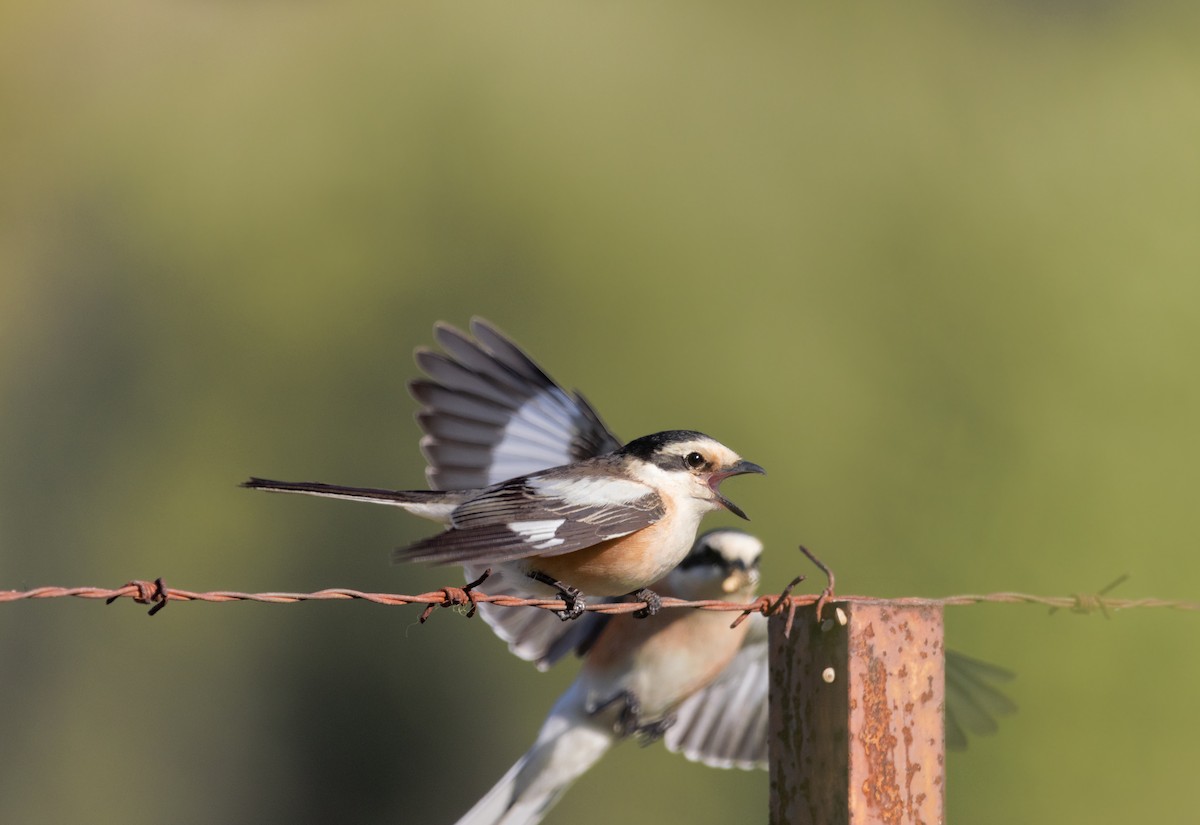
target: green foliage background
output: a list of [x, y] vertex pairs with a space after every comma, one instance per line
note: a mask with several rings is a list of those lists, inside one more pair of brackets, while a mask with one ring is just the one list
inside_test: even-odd
[[[158, 576], [184, 589], [424, 591], [456, 579], [455, 571], [389, 567], [388, 551], [433, 529], [388, 509], [252, 494], [235, 487], [247, 474], [414, 488], [424, 481], [405, 383], [434, 320], [486, 315], [520, 340], [563, 382], [583, 389], [622, 436], [688, 426], [710, 432], [771, 472], [728, 484], [768, 544], [767, 589], [807, 569], [793, 547], [803, 541], [836, 567], [843, 591], [892, 596], [1011, 590], [1051, 594], [1096, 590], [1125, 571], [1134, 576], [1116, 595], [1199, 596], [1200, 382], [1200, 43], [1196, 5], [1113, 2], [834, 4], [746, 3], [81, 3], [0, 6], [0, 588], [119, 583]], [[0, 822], [116, 822], [165, 816], [176, 822], [452, 822], [521, 753], [570, 671], [543, 675], [510, 657], [482, 626], [444, 611], [418, 629], [415, 609], [354, 604], [170, 606], [152, 621], [133, 605], [60, 600], [0, 606]], [[1090, 618], [1026, 607], [951, 608], [949, 643], [1017, 670], [1018, 715], [949, 763], [949, 822], [1183, 822], [1192, 806], [1200, 680], [1196, 615], [1145, 611]], [[765, 822], [766, 775], [709, 771], [654, 748], [622, 747], [570, 793], [548, 822]]]

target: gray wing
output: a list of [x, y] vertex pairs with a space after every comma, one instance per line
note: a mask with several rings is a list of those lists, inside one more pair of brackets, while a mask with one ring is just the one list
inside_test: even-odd
[[751, 626], [740, 650], [714, 681], [685, 700], [675, 712], [676, 722], [665, 732], [664, 743], [669, 750], [683, 754], [687, 759], [718, 768], [766, 769], [768, 757], [768, 664], [767, 619], [759, 614], [749, 616]]
[[417, 364], [429, 377], [410, 381], [409, 391], [422, 406], [416, 418], [424, 434], [420, 447], [428, 462], [427, 479], [434, 489], [465, 489], [485, 487], [512, 478], [611, 452], [621, 445], [580, 393], [568, 393], [503, 333], [483, 319], [474, 318], [468, 334], [440, 322], [434, 328], [435, 337], [445, 354], [421, 348], [416, 354]]
[[[565, 554], [638, 531], [659, 521], [666, 514], [660, 497], [650, 488], [622, 481], [622, 496], [585, 504], [547, 494], [544, 488], [535, 490], [531, 485], [552, 475], [513, 479], [483, 491], [455, 509], [451, 516], [452, 529], [397, 550], [394, 555], [396, 560], [471, 565], [498, 563], [533, 556], [549, 556]], [[646, 490], [635, 498], [627, 493], [631, 490]]]
[[945, 661], [946, 683], [945, 718], [945, 739], [947, 748], [954, 750], [966, 749], [967, 734], [984, 735], [998, 731], [997, 717], [1012, 714], [1017, 710], [1016, 704], [996, 687], [996, 683], [1007, 682], [1015, 678], [1012, 672], [992, 664], [975, 659], [953, 650], [947, 650]]

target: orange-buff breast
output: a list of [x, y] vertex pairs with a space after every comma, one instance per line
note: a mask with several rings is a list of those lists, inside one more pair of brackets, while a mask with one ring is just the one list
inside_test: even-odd
[[587, 594], [602, 596], [618, 596], [627, 594], [649, 585], [665, 574], [660, 537], [668, 525], [668, 520], [663, 520], [652, 526], [623, 537], [608, 540], [587, 548], [556, 556], [535, 557], [528, 559], [528, 569], [537, 570], [554, 578], [561, 583], [575, 587]]

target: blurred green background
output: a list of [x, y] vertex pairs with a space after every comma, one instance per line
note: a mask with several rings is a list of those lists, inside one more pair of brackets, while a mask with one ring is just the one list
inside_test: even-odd
[[[388, 551], [435, 528], [387, 508], [254, 494], [235, 486], [247, 475], [414, 488], [424, 483], [406, 380], [433, 321], [487, 316], [519, 340], [564, 384], [581, 387], [622, 437], [687, 426], [713, 434], [771, 472], [726, 486], [768, 544], [766, 590], [810, 569], [793, 548], [803, 541], [836, 567], [842, 592], [892, 596], [1014, 590], [1046, 594], [1095, 591], [1125, 571], [1133, 577], [1113, 595], [1200, 596], [1200, 378], [1200, 13], [1194, 3], [975, 2], [805, 8], [783, 3], [161, 3], [118, 0], [0, 6], [0, 588], [120, 583], [157, 576], [182, 589], [311, 590], [332, 586], [415, 593], [458, 581], [457, 571], [388, 565]], [[0, 822], [126, 822], [131, 815], [183, 822], [453, 822], [523, 750], [574, 666], [544, 676], [509, 656], [483, 625], [442, 610], [420, 628], [417, 609], [354, 604], [172, 605], [151, 621], [137, 605], [60, 600], [0, 605]], [[1021, 712], [949, 764], [948, 820], [973, 823], [1181, 821], [1192, 806], [1200, 682], [1197, 616], [1144, 609], [1104, 619], [1017, 605], [949, 609], [949, 643], [1020, 673], [1011, 690]], [[654, 748], [625, 745], [577, 785], [547, 822], [763, 822], [767, 775], [711, 771]]]

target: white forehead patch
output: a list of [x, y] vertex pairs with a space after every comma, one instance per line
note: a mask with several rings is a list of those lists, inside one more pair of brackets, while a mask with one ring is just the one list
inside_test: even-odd
[[742, 459], [739, 455], [724, 445], [710, 438], [680, 442], [670, 445], [667, 449], [668, 454], [683, 456], [693, 451], [700, 452], [704, 457], [718, 466], [733, 464]]
[[530, 478], [527, 483], [539, 494], [560, 499], [574, 506], [603, 506], [611, 504], [625, 504], [646, 496], [651, 491], [644, 485], [634, 481], [606, 476], [593, 476], [574, 478]]
[[718, 530], [707, 536], [705, 541], [723, 557], [730, 560], [741, 560], [745, 565], [749, 566], [762, 555], [763, 545], [759, 539], [749, 534], [736, 530]]
[[518, 534], [535, 549], [544, 550], [563, 544], [565, 540], [555, 537], [557, 529], [565, 523], [565, 519], [552, 519], [548, 520], [535, 520], [511, 522], [506, 525], [510, 530]]

